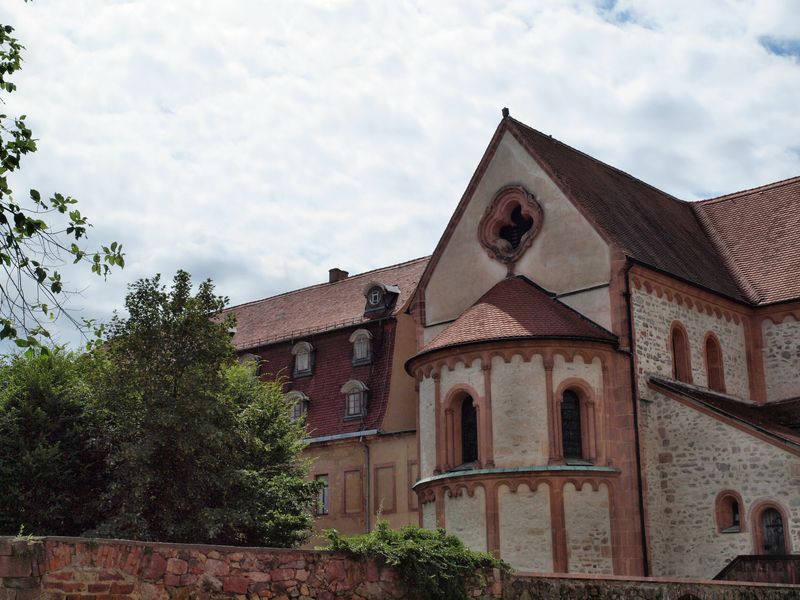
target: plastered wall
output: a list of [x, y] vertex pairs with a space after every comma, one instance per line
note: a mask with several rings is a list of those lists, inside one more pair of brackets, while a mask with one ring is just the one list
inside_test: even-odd
[[571, 483], [566, 483], [563, 490], [569, 572], [578, 573], [598, 573], [609, 574], [613, 573], [610, 521], [609, 512], [609, 496], [607, 486], [601, 483], [596, 491], [587, 483], [579, 490]]
[[435, 415], [435, 383], [432, 377], [423, 377], [419, 385], [419, 416], [418, 433], [420, 445], [420, 454], [419, 461], [421, 478], [431, 477], [435, 468], [436, 454]]
[[545, 373], [541, 356], [537, 355], [533, 356], [530, 362], [524, 362], [521, 355], [513, 355], [511, 362], [506, 363], [502, 357], [496, 356], [492, 358], [491, 384], [492, 390], [492, 422], [495, 466], [501, 467], [524, 466], [546, 464], [548, 457], [548, 436]]
[[632, 294], [635, 340], [638, 367], [639, 389], [642, 397], [648, 398], [651, 393], [647, 387], [648, 374], [658, 374], [668, 377], [672, 377], [672, 356], [670, 348], [670, 328], [673, 321], [680, 321], [686, 329], [690, 347], [693, 384], [707, 386], [707, 376], [704, 355], [705, 334], [709, 331], [716, 333], [722, 348], [726, 393], [744, 398], [749, 398], [749, 388], [744, 327], [743, 323], [708, 314], [668, 299], [664, 294], [659, 297], [656, 293], [633, 287]]
[[446, 368], [442, 368], [440, 373], [441, 379], [441, 386], [442, 400], [446, 397], [449, 391], [455, 386], [461, 384], [469, 385], [480, 396], [485, 396], [484, 383], [484, 377], [480, 359], [474, 359], [471, 364], [465, 365], [462, 361], [455, 364], [452, 369]]
[[772, 401], [785, 399], [800, 396], [800, 323], [793, 316], [788, 316], [777, 324], [768, 318], [762, 323], [763, 341], [764, 345], [763, 354], [766, 388], [768, 400]]
[[467, 546], [474, 550], [483, 552], [487, 550], [485, 505], [485, 492], [482, 486], [476, 486], [474, 490], [474, 495], [470, 496], [465, 488], [460, 488], [458, 492], [451, 496], [445, 494], [444, 498], [445, 514], [445, 523], [447, 532], [456, 536]]
[[435, 502], [429, 502], [422, 505], [422, 527], [429, 529], [436, 529], [438, 525], [436, 519], [436, 506]]
[[[498, 190], [509, 184], [521, 184], [534, 194], [544, 211], [544, 225], [533, 243], [517, 263], [515, 273], [527, 276], [543, 287], [554, 292], [573, 291], [608, 282], [610, 278], [609, 249], [600, 236], [530, 156], [510, 134], [505, 134], [439, 260], [425, 291], [427, 326], [453, 320], [507, 274], [505, 265], [490, 258], [480, 244], [477, 233], [480, 220]], [[592, 311], [596, 312], [597, 301], [592, 301]]]
[[558, 298], [563, 303], [607, 329], [612, 330], [611, 310], [610, 306], [611, 300], [609, 286], [602, 287]]
[[549, 572], [553, 570], [552, 548], [552, 537], [549, 486], [543, 482], [533, 491], [524, 483], [514, 491], [504, 484], [498, 488], [498, 502], [500, 549], [502, 558], [518, 571], [541, 572]]
[[[789, 513], [792, 548], [800, 550], [800, 458], [675, 400], [651, 391], [654, 401], [641, 403], [645, 457], [650, 540], [654, 575], [711, 578], [738, 554], [753, 554], [751, 511], [756, 502], [765, 499], [776, 499]], [[714, 501], [722, 490], [732, 490], [741, 494], [743, 504], [740, 508], [746, 531], [739, 533], [717, 533]]]
[[553, 385], [555, 389], [564, 381], [571, 378], [578, 378], [583, 380], [591, 386], [597, 395], [601, 392], [603, 384], [602, 364], [599, 358], [595, 357], [592, 362], [586, 363], [581, 355], [576, 355], [573, 361], [567, 361], [562, 355], [558, 354], [554, 356], [553, 365]]

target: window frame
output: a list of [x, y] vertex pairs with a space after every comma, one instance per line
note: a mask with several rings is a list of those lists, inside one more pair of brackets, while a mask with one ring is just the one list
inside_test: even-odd
[[[289, 404], [289, 416], [292, 421], [304, 420], [307, 416], [310, 403], [310, 400], [305, 393], [298, 391], [290, 391], [284, 396]], [[300, 414], [296, 416], [295, 413], [299, 406]]]
[[314, 482], [324, 481], [324, 485], [318, 489], [315, 504], [315, 515], [320, 516], [330, 515], [330, 508], [331, 504], [330, 499], [330, 479], [328, 473], [320, 473], [314, 475]]
[[[710, 331], [706, 333], [704, 341], [704, 357], [706, 369], [707, 383], [707, 387], [712, 390], [721, 393], [726, 393], [726, 389], [724, 367], [724, 355], [721, 343], [717, 335]], [[714, 345], [714, 350], [717, 355], [717, 360], [713, 360], [713, 352], [708, 351], [710, 345]]]
[[[680, 321], [673, 321], [670, 327], [669, 334], [668, 345], [672, 359], [672, 378], [680, 382], [692, 384], [693, 380], [691, 354], [691, 347], [687, 330]], [[676, 344], [676, 335], [682, 337], [682, 343]]]
[[[368, 413], [368, 394], [369, 388], [362, 382], [358, 380], [350, 380], [342, 386], [340, 391], [344, 396], [344, 420], [351, 420], [362, 419], [366, 417]], [[358, 402], [358, 412], [351, 411], [351, 401]]]
[[[291, 352], [294, 358], [293, 365], [293, 377], [303, 377], [312, 375], [314, 364], [314, 347], [307, 341], [296, 342], [292, 348]], [[302, 356], [304, 356], [307, 362], [301, 369], [300, 367], [300, 361]]]
[[[745, 523], [746, 523], [744, 506], [741, 495], [737, 492], [732, 490], [723, 490], [717, 496], [715, 502], [715, 515], [717, 532], [723, 534], [741, 533], [746, 531]], [[736, 525], [733, 511], [728, 508], [731, 503], [736, 503], [738, 510], [739, 523]]]
[[[373, 361], [372, 335], [367, 329], [358, 329], [351, 334], [349, 341], [353, 345], [352, 364], [355, 366], [369, 364]], [[366, 349], [363, 356], [359, 356], [358, 349]]]

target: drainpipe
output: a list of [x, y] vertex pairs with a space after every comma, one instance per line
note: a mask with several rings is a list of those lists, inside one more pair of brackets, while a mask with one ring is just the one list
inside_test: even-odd
[[644, 505], [644, 497], [639, 425], [639, 396], [638, 381], [635, 370], [634, 347], [633, 316], [633, 309], [631, 299], [629, 272], [633, 265], [629, 257], [626, 257], [626, 264], [624, 268], [625, 290], [624, 295], [628, 310], [628, 333], [631, 388], [633, 392], [633, 416], [635, 435], [635, 450], [639, 509], [644, 577], [650, 576], [650, 570], [648, 554]]
[[364, 449], [365, 477], [364, 476], [365, 494], [364, 496], [365, 500], [366, 510], [365, 519], [366, 531], [368, 534], [371, 530], [371, 515], [372, 505], [370, 477], [371, 468], [370, 463], [370, 451], [369, 444], [362, 435], [359, 439]]

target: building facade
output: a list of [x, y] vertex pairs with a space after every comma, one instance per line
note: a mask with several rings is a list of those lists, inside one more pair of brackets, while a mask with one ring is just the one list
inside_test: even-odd
[[[330, 511], [320, 522], [351, 532], [369, 529], [380, 506], [392, 525], [416, 521], [425, 527], [444, 527], [475, 549], [493, 552], [521, 571], [712, 577], [738, 555], [792, 554], [800, 543], [800, 177], [702, 202], [684, 202], [531, 128], [505, 114], [431, 257], [313, 288], [333, 290], [351, 280], [361, 295], [351, 303], [352, 323], [338, 326], [338, 301], [316, 303], [316, 319], [326, 321], [326, 329], [260, 344], [237, 331], [236, 346], [288, 371], [300, 351], [314, 351], [315, 373], [288, 381], [289, 396], [307, 403], [315, 475], [330, 477]], [[348, 419], [350, 391], [359, 382], [380, 398], [378, 412], [357, 425]], [[371, 290], [377, 282], [398, 296], [381, 318], [369, 312]], [[369, 374], [349, 353], [359, 335], [369, 339], [377, 350]], [[289, 315], [295, 308], [277, 309], [274, 298], [234, 309], [242, 322], [243, 313]], [[348, 504], [350, 488], [363, 490], [360, 503]], [[254, 318], [246, 330], [266, 332], [265, 324]]]

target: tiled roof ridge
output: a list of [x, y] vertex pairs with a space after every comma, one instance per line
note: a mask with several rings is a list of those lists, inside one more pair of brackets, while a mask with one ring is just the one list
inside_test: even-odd
[[429, 260], [431, 256], [424, 256], [391, 265], [377, 268], [353, 275], [349, 275], [347, 278], [333, 282], [324, 282], [280, 293], [275, 295], [228, 307], [225, 308], [223, 312], [227, 312], [236, 309], [251, 306], [274, 299], [284, 297], [314, 289], [326, 286], [330, 286], [349, 281], [382, 271], [404, 267], [425, 260]]
[[762, 300], [762, 295], [750, 282], [740, 269], [722, 237], [718, 232], [711, 219], [702, 209], [702, 205], [698, 203], [692, 203], [691, 207], [702, 228], [716, 250], [722, 260], [724, 265], [732, 277], [735, 283], [745, 298], [754, 304], [758, 304]]
[[534, 128], [512, 117], [507, 118], [515, 124], [525, 128], [534, 133], [560, 145], [575, 153], [580, 155], [603, 167], [616, 172], [631, 180], [641, 184], [676, 202], [683, 204], [691, 204], [693, 203], [681, 199], [643, 180], [638, 178], [631, 174], [592, 156], [552, 136]]
[[778, 188], [795, 183], [800, 181], [800, 175], [746, 189], [710, 198], [697, 201], [691, 203], [692, 205], [703, 206], [733, 199], [759, 192], [770, 190]]

